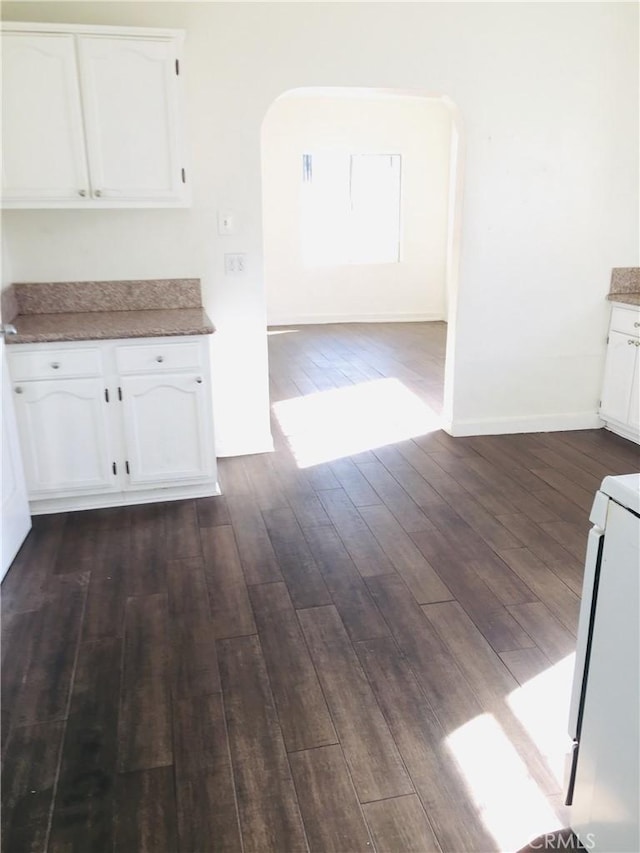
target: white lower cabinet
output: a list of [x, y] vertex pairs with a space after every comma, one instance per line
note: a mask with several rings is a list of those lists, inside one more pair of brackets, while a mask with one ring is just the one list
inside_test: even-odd
[[212, 445], [206, 438], [207, 398], [202, 375], [194, 373], [156, 376], [131, 376], [122, 378], [123, 421], [127, 451], [128, 474], [131, 487], [147, 486], [158, 481], [185, 481], [207, 476], [211, 466]]
[[640, 375], [640, 313], [639, 308], [614, 305], [612, 309], [600, 409], [600, 416], [608, 428], [621, 435], [636, 442], [640, 442], [640, 399], [639, 395]]
[[22, 448], [26, 479], [30, 496], [69, 493], [79, 490], [114, 491], [119, 485], [112, 472], [112, 461], [115, 457], [110, 438], [109, 420], [104, 383], [101, 379], [69, 379], [28, 381], [15, 386], [15, 407]]
[[10, 346], [8, 356], [32, 513], [37, 513], [218, 494], [213, 434], [208, 338], [204, 336], [183, 338], [20, 345]]
[[624, 424], [629, 418], [634, 375], [637, 367], [637, 348], [633, 339], [627, 334], [611, 331], [609, 338], [601, 404], [601, 410], [602, 416]]

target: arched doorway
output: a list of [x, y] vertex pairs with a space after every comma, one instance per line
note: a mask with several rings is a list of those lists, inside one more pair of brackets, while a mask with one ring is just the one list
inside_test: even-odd
[[447, 371], [442, 344], [439, 411], [445, 428], [449, 420], [456, 292], [461, 175], [460, 125], [457, 107], [446, 97], [411, 91], [350, 88], [316, 88], [290, 90], [275, 100], [266, 114], [262, 129], [263, 215], [267, 321], [270, 326], [370, 322], [440, 322], [439, 336], [447, 339]]

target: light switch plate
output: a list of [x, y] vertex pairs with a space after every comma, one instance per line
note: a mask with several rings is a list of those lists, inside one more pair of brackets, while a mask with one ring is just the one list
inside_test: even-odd
[[218, 233], [223, 236], [230, 235], [235, 233], [235, 217], [233, 213], [220, 211], [218, 213]]

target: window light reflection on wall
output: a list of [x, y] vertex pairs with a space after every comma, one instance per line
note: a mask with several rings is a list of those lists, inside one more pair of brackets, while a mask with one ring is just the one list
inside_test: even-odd
[[400, 259], [401, 154], [388, 154], [346, 153], [339, 151], [325, 151], [302, 155], [301, 219], [301, 248], [303, 263], [307, 268], [352, 264], [398, 263]]

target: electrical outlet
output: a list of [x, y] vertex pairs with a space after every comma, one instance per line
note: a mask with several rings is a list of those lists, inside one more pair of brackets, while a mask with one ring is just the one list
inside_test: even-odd
[[225, 274], [232, 275], [244, 273], [246, 269], [246, 253], [225, 253], [224, 258], [224, 262]]

